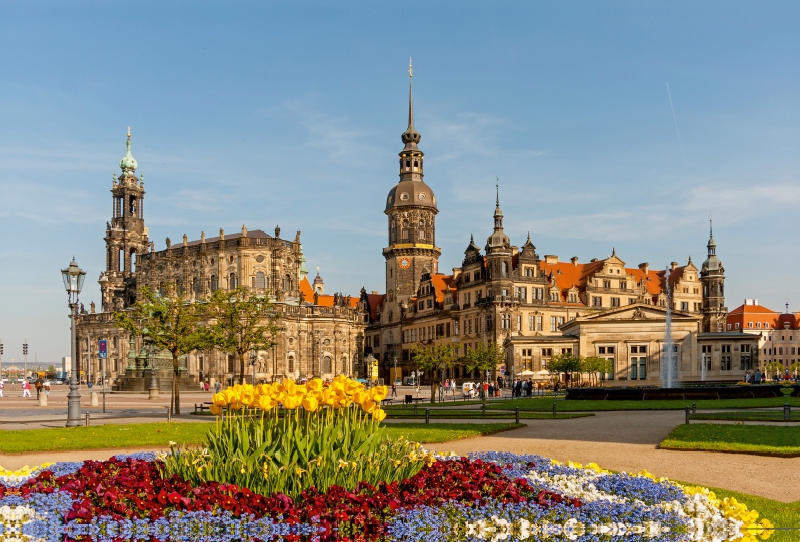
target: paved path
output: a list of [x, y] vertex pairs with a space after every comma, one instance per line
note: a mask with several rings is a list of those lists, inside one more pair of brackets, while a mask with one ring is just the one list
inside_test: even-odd
[[497, 450], [523, 454], [536, 454], [562, 461], [570, 460], [582, 463], [596, 462], [603, 467], [618, 471], [637, 472], [646, 469], [657, 476], [757, 495], [784, 502], [800, 501], [800, 486], [793, 477], [787, 474], [800, 471], [800, 458], [787, 459], [725, 453], [677, 451], [657, 449], [656, 445], [678, 424], [683, 422], [684, 413], [680, 411], [628, 411], [624, 412], [598, 412], [592, 417], [557, 420], [524, 420], [526, 427], [489, 436], [429, 445], [430, 449], [460, 453]]

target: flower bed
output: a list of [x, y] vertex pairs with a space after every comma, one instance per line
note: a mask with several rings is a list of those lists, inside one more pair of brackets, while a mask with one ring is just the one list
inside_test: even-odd
[[0, 541], [27, 540], [63, 541], [187, 540], [388, 541], [537, 540], [544, 538], [580, 540], [752, 540], [769, 536], [769, 521], [757, 523], [758, 514], [734, 501], [720, 500], [703, 488], [685, 487], [642, 473], [638, 475], [611, 473], [593, 465], [559, 464], [538, 456], [520, 456], [503, 453], [481, 453], [466, 458], [440, 457], [409, 478], [375, 485], [361, 484], [351, 491], [334, 485], [324, 492], [310, 488], [295, 500], [281, 494], [264, 496], [234, 485], [211, 482], [196, 484], [165, 474], [162, 460], [151, 454], [120, 456], [103, 462], [57, 463], [16, 472], [0, 471]]

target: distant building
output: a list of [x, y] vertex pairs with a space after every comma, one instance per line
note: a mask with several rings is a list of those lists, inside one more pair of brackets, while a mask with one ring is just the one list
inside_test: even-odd
[[787, 370], [793, 364], [800, 361], [800, 313], [789, 313], [787, 305], [787, 312], [779, 313], [759, 304], [757, 299], [746, 299], [744, 304], [732, 310], [727, 316], [726, 322], [727, 330], [758, 337], [758, 347], [760, 351], [761, 369], [767, 364], [776, 361], [782, 363]]

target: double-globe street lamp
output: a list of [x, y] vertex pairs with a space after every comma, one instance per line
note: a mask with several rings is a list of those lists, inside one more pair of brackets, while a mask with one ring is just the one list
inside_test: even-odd
[[71, 323], [71, 332], [70, 336], [71, 348], [71, 369], [68, 399], [68, 416], [66, 426], [71, 427], [80, 426], [80, 395], [78, 387], [78, 366], [76, 342], [76, 325], [78, 306], [78, 298], [85, 279], [86, 272], [81, 270], [73, 257], [72, 261], [67, 268], [61, 270], [63, 280], [68, 295]]

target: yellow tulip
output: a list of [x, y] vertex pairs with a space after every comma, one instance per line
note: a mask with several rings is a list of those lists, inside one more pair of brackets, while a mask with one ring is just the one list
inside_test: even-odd
[[228, 404], [224, 393], [220, 392], [213, 395], [212, 400], [212, 404], [215, 406], [219, 407], [223, 407], [227, 405]]
[[356, 404], [363, 405], [363, 403], [369, 399], [369, 395], [367, 392], [361, 391], [357, 391], [353, 396], [353, 400]]
[[378, 408], [372, 412], [372, 416], [374, 421], [380, 422], [384, 420], [386, 416], [386, 412], [382, 409]]
[[259, 396], [263, 395], [267, 396], [271, 394], [271, 385], [267, 384], [259, 384], [256, 388], [256, 392]]
[[238, 394], [233, 388], [229, 388], [223, 391], [225, 398], [226, 404], [230, 404], [237, 400]]
[[222, 407], [216, 404], [211, 404], [213, 405], [210, 405], [209, 409], [212, 414], [216, 416], [220, 415], [222, 411]]
[[306, 388], [311, 391], [318, 391], [322, 389], [323, 387], [323, 382], [320, 378], [315, 378], [311, 380], [306, 384]]
[[257, 405], [260, 410], [266, 411], [270, 410], [276, 406], [276, 404], [270, 397], [266, 395], [261, 395], [258, 399]]
[[372, 389], [371, 395], [373, 401], [379, 402], [384, 399], [385, 399], [388, 394], [388, 388], [385, 386], [378, 386]]
[[317, 411], [319, 404], [317, 398], [311, 395], [308, 395], [303, 398], [302, 403], [303, 408], [307, 411], [312, 412]]
[[288, 395], [282, 402], [284, 408], [291, 410], [298, 408], [302, 402], [302, 398], [292, 395]]
[[368, 399], [362, 403], [361, 406], [364, 411], [368, 413], [371, 413], [378, 409], [378, 405], [373, 401], [370, 399]]

